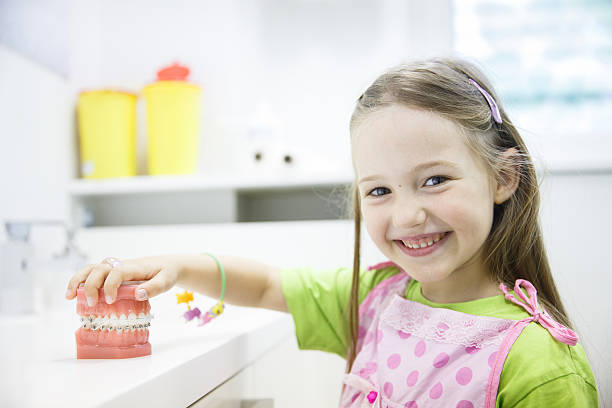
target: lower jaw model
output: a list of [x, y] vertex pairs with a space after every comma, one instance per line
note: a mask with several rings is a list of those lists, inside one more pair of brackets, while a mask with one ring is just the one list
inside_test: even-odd
[[104, 289], [99, 289], [98, 303], [92, 307], [88, 306], [83, 285], [77, 289], [77, 312], [81, 318], [81, 326], [75, 333], [76, 341], [77, 359], [115, 359], [145, 356], [151, 354], [151, 345], [148, 341], [150, 321], [153, 317], [150, 313], [150, 305], [148, 301], [137, 301], [134, 296], [136, 288], [140, 282], [124, 282], [118, 289], [116, 300], [111, 304], [105, 303]]

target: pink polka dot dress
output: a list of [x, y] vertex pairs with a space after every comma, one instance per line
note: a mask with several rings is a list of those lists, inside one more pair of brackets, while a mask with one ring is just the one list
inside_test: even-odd
[[[526, 325], [533, 321], [539, 322], [558, 340], [571, 345], [576, 345], [577, 337], [574, 332], [556, 322], [538, 307], [535, 288], [526, 280], [517, 280], [514, 292], [526, 302], [519, 302], [501, 283], [500, 287], [508, 299], [528, 310], [532, 317], [518, 321], [514, 320], [472, 315], [443, 308], [435, 308], [405, 299], [403, 295], [410, 278], [406, 273], [400, 273], [389, 278], [377, 285], [368, 295], [360, 306], [359, 315], [360, 320], [356, 359], [350, 372], [344, 376], [344, 387], [341, 398], [340, 407], [411, 408], [438, 407], [460, 408], [495, 407], [499, 381], [504, 362], [513, 343]], [[526, 288], [529, 296], [525, 296], [518, 286]], [[368, 268], [373, 269], [392, 264], [385, 263]]]

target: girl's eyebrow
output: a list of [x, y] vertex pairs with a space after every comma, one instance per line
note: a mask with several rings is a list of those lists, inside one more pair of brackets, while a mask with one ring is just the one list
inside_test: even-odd
[[[433, 161], [419, 164], [413, 168], [410, 172], [413, 173], [425, 169], [437, 166], [445, 166], [450, 167], [455, 169], [459, 169], [458, 165], [454, 163], [447, 161], [441, 160]], [[361, 178], [358, 183], [359, 184], [368, 181], [373, 180], [384, 177], [380, 175], [372, 175]]]

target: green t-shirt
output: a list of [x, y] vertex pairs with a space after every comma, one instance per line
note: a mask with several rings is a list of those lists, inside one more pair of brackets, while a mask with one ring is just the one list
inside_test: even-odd
[[[596, 383], [582, 345], [569, 346], [554, 339], [546, 329], [533, 321], [525, 328], [512, 347], [504, 364], [498, 389], [497, 407], [598, 407]], [[319, 350], [334, 353], [345, 359], [348, 343], [348, 327], [343, 317], [350, 293], [353, 268], [318, 270], [306, 267], [282, 269], [281, 274], [282, 289], [295, 324], [297, 341], [300, 349]], [[469, 314], [519, 320], [530, 316], [525, 309], [505, 299], [503, 294], [466, 302], [443, 304], [431, 302], [422, 296], [420, 283], [413, 279], [407, 286], [404, 298], [433, 307], [442, 307]], [[359, 304], [363, 301], [371, 289], [384, 280], [401, 272], [397, 267], [392, 266], [381, 269], [368, 271], [363, 268], [360, 273]]]

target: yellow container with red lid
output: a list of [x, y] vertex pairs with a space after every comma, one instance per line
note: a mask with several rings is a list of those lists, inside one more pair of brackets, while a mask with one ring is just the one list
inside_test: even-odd
[[79, 149], [82, 178], [95, 179], [136, 176], [136, 113], [137, 95], [129, 92], [106, 89], [81, 92], [78, 98], [77, 107], [77, 114], [79, 141]]
[[144, 88], [148, 142], [148, 174], [155, 175], [190, 174], [195, 173], [199, 156], [200, 126], [200, 105], [201, 87], [186, 81], [190, 72], [188, 68], [176, 63], [157, 72], [157, 81], [148, 85]]

